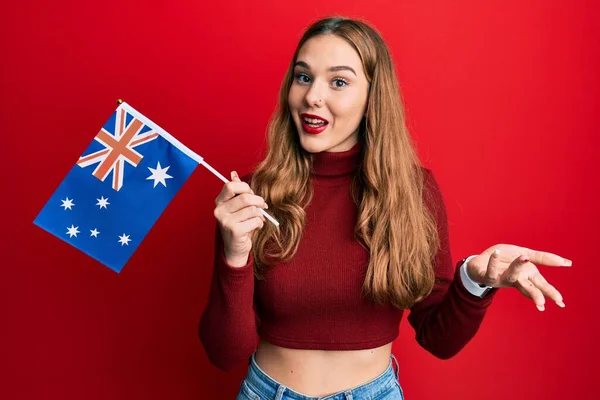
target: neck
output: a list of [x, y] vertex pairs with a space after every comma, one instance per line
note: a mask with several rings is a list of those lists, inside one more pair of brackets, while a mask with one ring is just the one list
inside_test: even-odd
[[354, 175], [361, 161], [361, 156], [362, 144], [359, 140], [352, 148], [346, 151], [338, 152], [321, 152], [312, 154], [312, 164], [311, 173], [314, 179], [313, 181], [318, 184], [339, 184], [350, 181]]

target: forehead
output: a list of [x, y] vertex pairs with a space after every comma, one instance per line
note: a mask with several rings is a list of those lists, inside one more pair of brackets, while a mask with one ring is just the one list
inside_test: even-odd
[[357, 73], [362, 72], [362, 63], [358, 53], [346, 40], [334, 35], [320, 35], [310, 39], [303, 44], [298, 54], [297, 61], [304, 61], [310, 66], [312, 70], [324, 70], [336, 66], [345, 65], [354, 68]]

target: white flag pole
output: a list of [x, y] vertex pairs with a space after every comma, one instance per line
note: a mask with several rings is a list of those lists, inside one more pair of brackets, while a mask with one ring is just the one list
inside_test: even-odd
[[[189, 157], [205, 167], [225, 183], [230, 182], [228, 180], [205, 161], [201, 156], [194, 152], [163, 129], [125, 102], [121, 99], [117, 99], [117, 104], [119, 104], [119, 108], [124, 108], [135, 117], [143, 121], [147, 125], [155, 131]], [[261, 208], [259, 208], [262, 214], [275, 225], [279, 227], [279, 222], [278, 222]]]

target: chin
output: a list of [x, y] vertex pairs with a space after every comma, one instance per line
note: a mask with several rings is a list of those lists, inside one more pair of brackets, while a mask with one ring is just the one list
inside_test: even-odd
[[307, 134], [302, 132], [300, 139], [300, 144], [303, 149], [308, 152], [313, 153], [319, 153], [327, 150], [330, 146], [326, 143], [321, 140], [319, 140], [312, 135]]

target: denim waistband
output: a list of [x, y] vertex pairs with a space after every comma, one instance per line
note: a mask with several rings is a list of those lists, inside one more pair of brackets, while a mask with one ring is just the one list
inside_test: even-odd
[[390, 357], [390, 362], [386, 370], [377, 377], [361, 385], [322, 397], [313, 397], [304, 395], [293, 390], [278, 382], [272, 378], [260, 368], [256, 362], [254, 353], [249, 361], [248, 371], [245, 381], [251, 385], [260, 394], [268, 399], [281, 400], [284, 394], [288, 398], [296, 400], [353, 400], [365, 398], [375, 398], [379, 393], [384, 393], [394, 386], [398, 380], [399, 368], [398, 362], [393, 354]]

